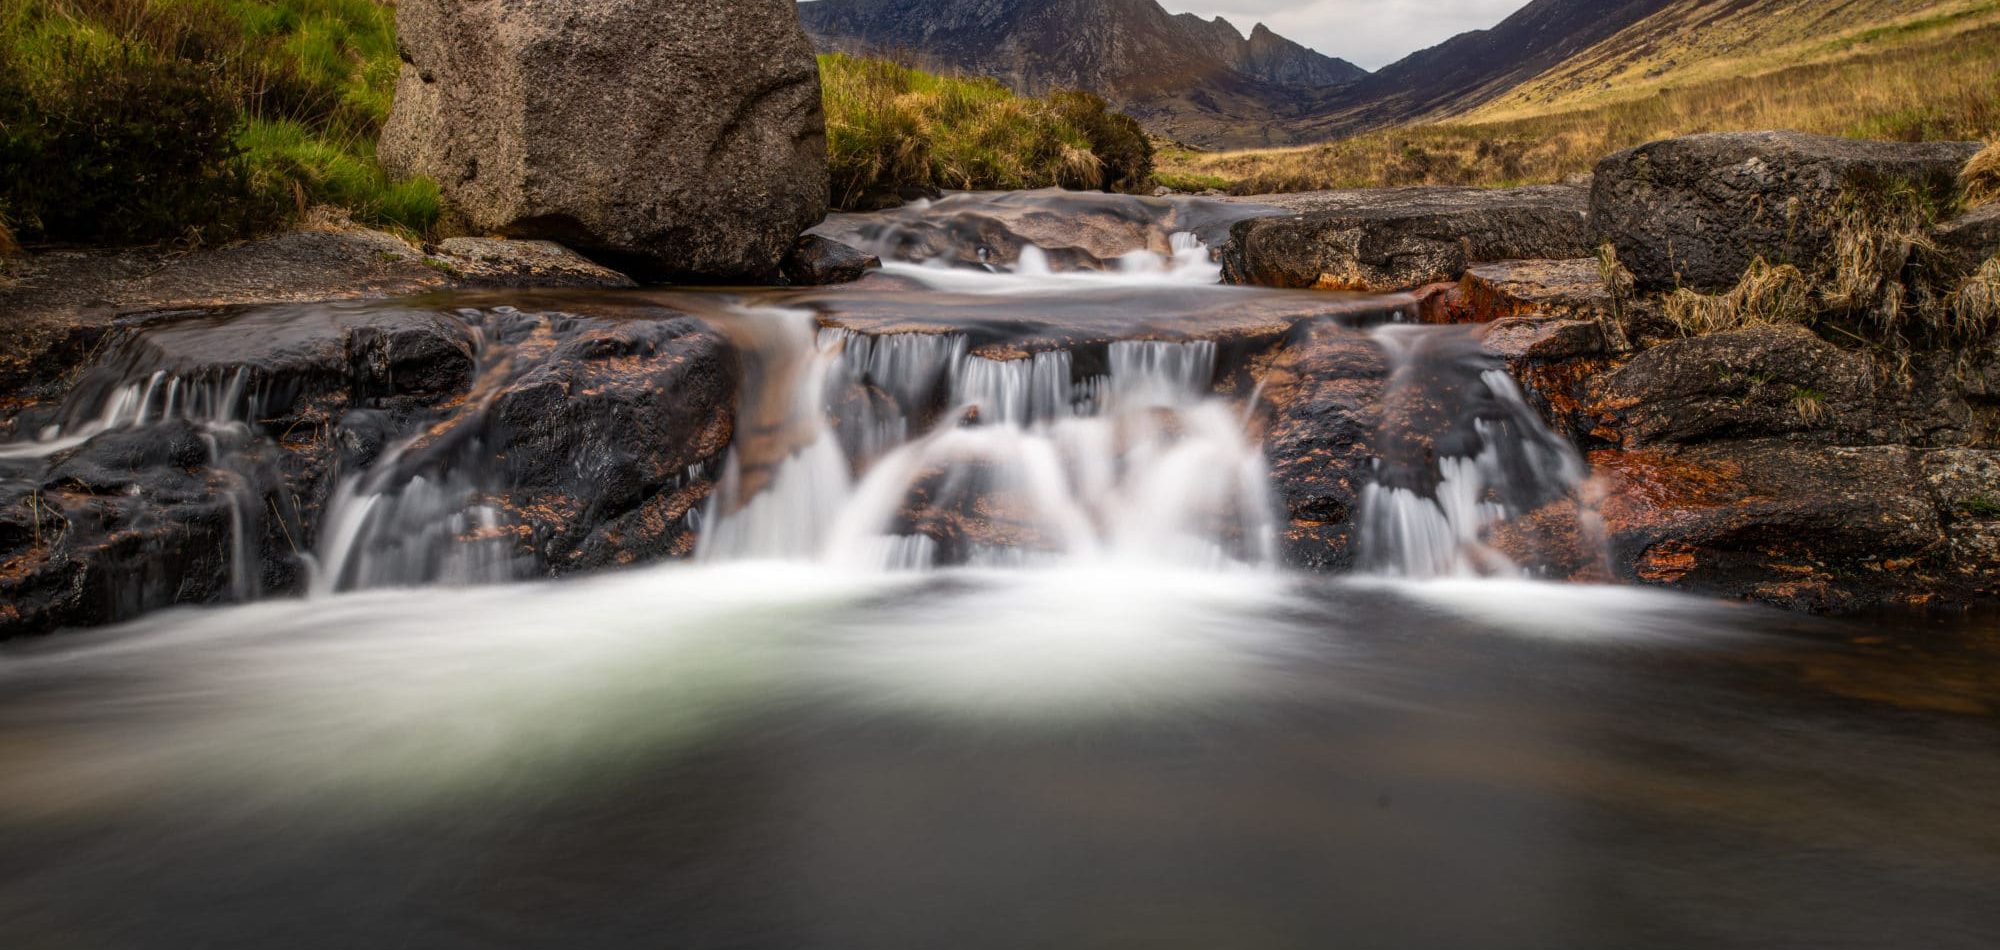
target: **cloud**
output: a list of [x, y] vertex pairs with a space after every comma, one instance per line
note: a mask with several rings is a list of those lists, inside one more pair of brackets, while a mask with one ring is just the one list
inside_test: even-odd
[[1332, 56], [1343, 58], [1372, 70], [1466, 31], [1491, 27], [1520, 8], [1527, 0], [1162, 0], [1170, 12], [1192, 12], [1205, 17], [1224, 16], [1246, 33], [1259, 21], [1281, 35]]

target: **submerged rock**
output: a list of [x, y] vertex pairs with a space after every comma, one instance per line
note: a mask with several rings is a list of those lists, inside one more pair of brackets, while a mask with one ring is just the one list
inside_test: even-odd
[[1644, 289], [1687, 287], [1712, 294], [1733, 287], [1756, 257], [1812, 271], [1832, 249], [1843, 200], [1873, 205], [1902, 201], [1944, 210], [1956, 200], [1959, 170], [1981, 147], [1978, 142], [1914, 144], [1860, 141], [1781, 131], [1705, 134], [1651, 143], [1610, 156], [1598, 164], [1590, 195], [1591, 231], [1615, 245], [1620, 259]]
[[849, 283], [859, 280], [871, 269], [881, 267], [881, 259], [876, 256], [823, 236], [811, 233], [800, 236], [783, 263], [783, 276], [786, 283], [796, 286], [820, 286]]
[[1459, 279], [1472, 264], [1527, 258], [1580, 258], [1593, 251], [1584, 227], [1587, 209], [1585, 190], [1555, 185], [1503, 190], [1434, 187], [1315, 193], [1278, 200], [1297, 214], [1244, 220], [1236, 225], [1222, 254], [1226, 281], [1265, 286], [1390, 292]]
[[795, 236], [824, 218], [828, 197], [827, 159], [817, 62], [790, 0], [601, 0], [583, 5], [504, 0], [485, 4], [408, 0], [397, 6], [399, 45], [404, 60], [380, 151], [385, 166], [402, 175], [427, 175], [439, 183], [450, 209], [476, 231], [554, 240], [627, 263], [650, 277], [773, 280]]

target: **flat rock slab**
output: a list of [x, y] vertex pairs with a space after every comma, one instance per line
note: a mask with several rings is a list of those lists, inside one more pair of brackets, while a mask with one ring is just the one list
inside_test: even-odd
[[0, 284], [0, 396], [18, 396], [55, 385], [79, 365], [121, 316], [140, 312], [242, 305], [404, 296], [445, 289], [525, 286], [630, 287], [630, 279], [553, 243], [469, 238], [447, 240], [429, 252], [393, 235], [364, 229], [294, 231], [243, 244], [184, 253], [143, 250], [48, 252], [13, 261], [9, 283]]
[[1389, 292], [1458, 279], [1474, 264], [1507, 260], [1583, 258], [1593, 251], [1587, 233], [1587, 193], [1579, 187], [1552, 185], [1517, 189], [1417, 188], [1322, 192], [1270, 200], [1298, 213], [1283, 216], [1255, 218], [1237, 223], [1222, 254], [1225, 279], [1232, 283], [1279, 287]]
[[1836, 215], [1843, 201], [1913, 200], [1943, 209], [1956, 199], [1960, 169], [1983, 147], [1977, 142], [1890, 143], [1860, 141], [1782, 131], [1705, 134], [1651, 143], [1610, 156], [1597, 166], [1590, 197], [1591, 231], [1614, 244], [1622, 261], [1643, 289], [1684, 287], [1712, 293], [1734, 287], [1754, 259], [1792, 264], [1810, 272], [1821, 267], [1837, 235]]

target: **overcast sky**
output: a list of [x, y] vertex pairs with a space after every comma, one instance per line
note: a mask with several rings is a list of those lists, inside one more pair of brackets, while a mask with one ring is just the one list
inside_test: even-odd
[[1373, 70], [1420, 49], [1432, 46], [1461, 32], [1492, 27], [1529, 0], [1161, 0], [1170, 12], [1192, 12], [1205, 17], [1224, 16], [1246, 34], [1260, 21], [1279, 34], [1317, 50]]

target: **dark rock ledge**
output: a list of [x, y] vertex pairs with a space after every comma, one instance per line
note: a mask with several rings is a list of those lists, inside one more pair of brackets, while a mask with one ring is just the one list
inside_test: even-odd
[[[1995, 206], [1952, 213], [1952, 175], [1976, 145], [1854, 143], [1786, 133], [1745, 133], [1660, 143], [1608, 158], [1596, 174], [1588, 230], [1569, 217], [1568, 234], [1552, 235], [1517, 193], [1498, 192], [1474, 205], [1399, 192], [1343, 193], [1285, 198], [1301, 215], [1244, 221], [1225, 255], [1233, 279], [1276, 285], [1414, 287], [1426, 321], [1483, 324], [1487, 350], [1505, 361], [1553, 427], [1577, 441], [1591, 461], [1614, 573], [1621, 579], [1817, 611], [1847, 611], [1888, 604], [1951, 605], [2000, 597], [2000, 336], [1872, 350], [1834, 328], [1762, 325], [1686, 338], [1666, 318], [1658, 288], [1681, 281], [1712, 290], [1731, 285], [1754, 256], [1824, 269], [1837, 215], [1888, 191], [1917, 204], [1888, 209], [1904, 228], [1942, 211], [1930, 239], [1939, 253], [1913, 262], [1957, 280], [2000, 252]], [[1269, 388], [1285, 409], [1272, 436], [1273, 470], [1291, 508], [1294, 546], [1309, 563], [1344, 564], [1355, 486], [1351, 455], [1369, 453], [1371, 399], [1367, 368], [1331, 373], [1325, 367], [1366, 362], [1366, 347], [1332, 333], [1276, 358]], [[1594, 253], [1609, 242], [1637, 279], [1608, 268]], [[1577, 213], [1573, 197], [1548, 200]]]

